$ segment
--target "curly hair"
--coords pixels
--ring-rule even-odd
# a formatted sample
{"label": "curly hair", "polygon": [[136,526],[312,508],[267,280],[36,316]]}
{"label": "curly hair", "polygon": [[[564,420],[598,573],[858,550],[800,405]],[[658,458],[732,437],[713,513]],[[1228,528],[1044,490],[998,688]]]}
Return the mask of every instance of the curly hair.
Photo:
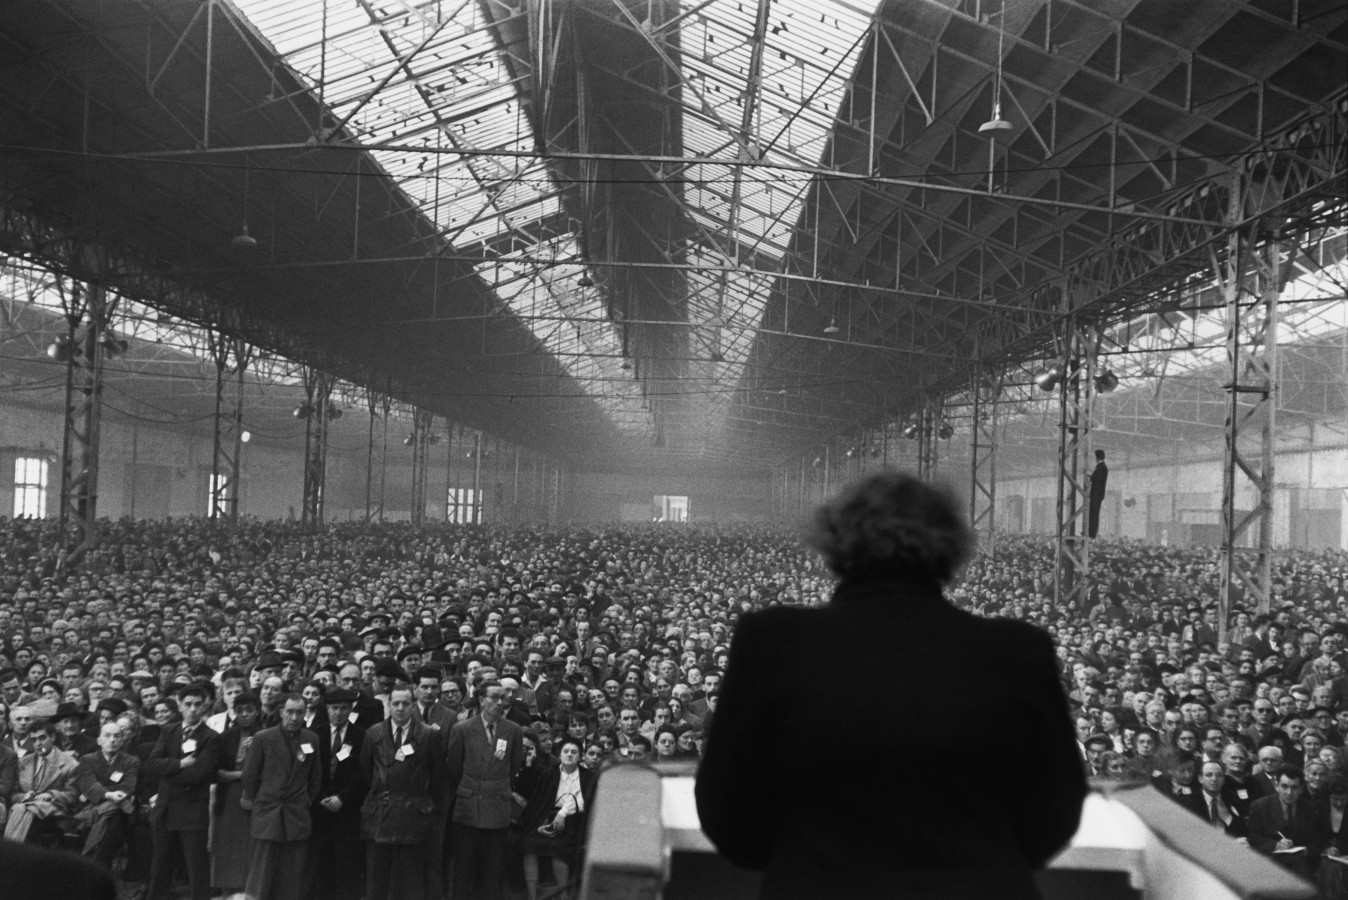
{"label": "curly hair", "polygon": [[947,585],[974,551],[977,539],[962,517],[955,492],[947,486],[925,482],[905,473],[887,472],[868,476],[849,484],[835,497],[818,507],[806,527],[805,542],[821,554],[830,568],[842,579],[856,579],[903,573],[930,578]]}

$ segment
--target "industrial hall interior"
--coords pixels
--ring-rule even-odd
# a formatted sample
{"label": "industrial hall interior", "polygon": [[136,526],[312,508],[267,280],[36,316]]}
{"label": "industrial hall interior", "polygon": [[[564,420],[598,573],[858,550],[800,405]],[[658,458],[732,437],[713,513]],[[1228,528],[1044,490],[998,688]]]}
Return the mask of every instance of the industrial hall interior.
{"label": "industrial hall interior", "polygon": [[[523,636],[576,645],[574,612],[545,598],[575,593],[619,655],[624,622],[677,629],[700,673],[720,662],[738,614],[764,604],[826,602],[825,568],[798,546],[801,522],[856,478],[897,470],[950,487],[978,538],[977,581],[960,602],[990,613],[977,592],[1005,580],[1020,617],[1081,615],[1112,600],[1211,610],[1220,641],[1289,603],[1307,605],[1306,626],[1328,631],[1348,580],[1348,6],[1343,0],[5,0],[0,12],[0,669],[16,665],[32,629],[89,651],[103,623],[79,604],[112,600],[111,620],[144,622],[188,659],[184,609],[257,618],[263,641],[290,615],[357,636],[377,606],[410,649],[422,601],[426,628],[484,633],[462,610],[518,617]],[[307,569],[308,559],[392,559],[446,575],[340,576]],[[137,642],[118,627],[106,647],[135,659]],[[212,667],[233,645],[207,646]]]}

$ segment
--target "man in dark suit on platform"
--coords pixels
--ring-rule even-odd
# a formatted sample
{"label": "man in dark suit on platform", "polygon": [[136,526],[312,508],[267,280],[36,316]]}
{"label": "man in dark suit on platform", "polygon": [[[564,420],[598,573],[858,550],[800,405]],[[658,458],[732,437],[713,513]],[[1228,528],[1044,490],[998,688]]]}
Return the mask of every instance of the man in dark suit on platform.
{"label": "man in dark suit on platform", "polygon": [[360,836],[360,809],[365,789],[360,772],[360,759],[366,731],[348,721],[356,698],[354,693],[338,687],[325,695],[329,724],[326,732],[319,735],[319,758],[324,778],[318,800],[312,808],[313,833],[309,858],[308,896],[316,900],[357,900],[362,894],[364,851]]}
{"label": "man in dark suit on platform", "polygon": [[241,806],[251,812],[250,830],[252,841],[249,872],[245,893],[252,900],[291,900],[299,896],[303,882],[308,844],[312,829],[310,807],[317,798],[322,784],[317,735],[302,727],[306,709],[306,702],[300,694],[284,694],[279,704],[281,724],[261,731],[253,737],[243,765]]}
{"label": "man in dark suit on platform", "polygon": [[[941,592],[974,550],[974,540],[952,493],[902,473],[888,472],[860,479],[816,512],[809,540],[841,578],[829,605],[812,609],[783,606],[745,614],[739,619],[695,791],[702,827],[717,849],[733,864],[766,871],[760,896],[767,898],[883,897],[1013,900],[1040,896],[1032,874],[1064,846],[1077,829],[1086,787],[1052,641],[1046,633],[1022,622],[974,617],[946,601]],[[939,773],[986,771],[992,734],[999,768],[1017,774],[990,791],[984,778],[946,778]],[[848,659],[845,675],[822,681],[801,659]],[[812,710],[808,729],[782,710]],[[874,717],[876,696],[900,714]],[[879,639],[886,641],[884,653],[857,653]],[[884,747],[884,765],[870,765],[875,747]],[[801,767],[801,760],[829,760],[828,765]]]}
{"label": "man in dark suit on platform", "polygon": [[185,864],[192,900],[210,900],[210,870],[207,846],[210,788],[217,773],[222,737],[204,723],[210,692],[205,685],[198,683],[183,687],[176,700],[183,720],[163,728],[141,772],[158,778],[157,799],[150,813],[152,829],[153,852],[147,900],[167,900],[179,859]]}
{"label": "man in dark suit on platform", "polygon": [[1316,829],[1312,805],[1302,800],[1304,777],[1300,769],[1283,767],[1277,776],[1276,793],[1252,802],[1248,819],[1249,845],[1258,852],[1268,855],[1286,868],[1304,877],[1310,877],[1310,856],[1317,846]]}
{"label": "man in dark suit on platform", "polygon": [[1105,450],[1098,449],[1093,452],[1097,463],[1090,474],[1088,514],[1088,537],[1093,538],[1097,537],[1099,526],[1100,511],[1107,493],[1108,468],[1105,461]]}

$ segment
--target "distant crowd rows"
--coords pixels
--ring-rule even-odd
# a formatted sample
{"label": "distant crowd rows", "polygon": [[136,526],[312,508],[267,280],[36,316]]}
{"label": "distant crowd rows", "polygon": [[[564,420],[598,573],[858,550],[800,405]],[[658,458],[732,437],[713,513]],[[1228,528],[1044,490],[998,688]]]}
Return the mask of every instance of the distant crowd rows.
{"label": "distant crowd rows", "polygon": [[[533,898],[550,882],[565,889],[577,860],[596,770],[611,760],[697,759],[711,721],[736,622],[744,612],[770,605],[827,603],[833,580],[788,527],[666,526],[502,529],[482,526],[338,525],[311,536],[288,524],[246,522],[231,531],[206,521],[108,523],[78,570],[58,572],[54,525],[18,519],[0,525],[0,811],[7,835],[79,849],[161,900],[178,874],[203,899],[212,888],[355,898],[366,883],[401,879],[396,896],[445,896],[451,885],[491,896],[505,883]],[[947,595],[973,614],[1030,620],[1054,635],[1087,772],[1102,778],[1147,781],[1230,835],[1339,889],[1341,865],[1316,863],[1348,851],[1337,839],[1348,792],[1342,747],[1348,730],[1348,554],[1282,553],[1275,559],[1273,601],[1266,614],[1238,601],[1219,639],[1216,552],[1097,540],[1092,551],[1092,590],[1084,609],[1054,606],[1052,546],[1039,539],[1011,539],[975,559]],[[512,759],[517,728],[520,758],[502,804],[514,837],[502,861],[464,829],[490,806],[471,794],[474,739]],[[266,755],[274,726],[280,750],[314,770],[290,801],[307,809],[302,839],[268,805]],[[1275,817],[1264,816],[1255,801],[1296,792]],[[403,813],[389,797],[410,797]]]}

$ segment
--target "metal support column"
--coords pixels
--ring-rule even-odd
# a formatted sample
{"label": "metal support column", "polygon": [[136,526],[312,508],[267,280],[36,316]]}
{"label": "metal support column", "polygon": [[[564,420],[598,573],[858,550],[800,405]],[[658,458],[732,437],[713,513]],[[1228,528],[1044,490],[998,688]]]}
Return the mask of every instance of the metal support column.
{"label": "metal support column", "polygon": [[[1260,233],[1258,224],[1231,233],[1224,258],[1217,267],[1226,305],[1227,404],[1223,477],[1219,639],[1224,639],[1232,601],[1254,602],[1259,612],[1270,611],[1277,373],[1276,343],[1280,293],[1285,285],[1295,254],[1274,238]],[[1240,217],[1242,190],[1233,188],[1233,216]],[[1242,540],[1255,525],[1254,546],[1241,546]],[[1253,499],[1253,508],[1241,510],[1237,504]]]}
{"label": "metal support column", "polygon": [[429,461],[430,436],[434,418],[430,411],[414,407],[413,416],[412,448],[413,452],[412,467],[412,490],[410,515],[412,524],[419,526],[425,523]]}
{"label": "metal support column", "polygon": [[562,477],[560,467],[553,464],[550,468],[550,481],[548,495],[547,520],[549,525],[558,524],[560,513],[561,490],[562,486],[561,481]]}
{"label": "metal support column", "polygon": [[214,418],[212,467],[208,516],[214,520],[226,520],[232,525],[236,524],[238,516],[240,467],[243,443],[244,374],[250,353],[245,342],[216,331],[211,336],[211,351],[217,370]]}
{"label": "metal support column", "polygon": [[481,465],[482,453],[482,433],[475,431],[473,438],[473,514],[471,520],[473,524],[482,524],[483,518],[482,469]]}
{"label": "metal support column", "polygon": [[943,398],[927,395],[918,414],[918,478],[924,481],[931,481],[937,476],[939,458],[938,443],[938,430],[943,410]]}
{"label": "metal support column", "polygon": [[330,376],[311,367],[304,367],[304,381],[306,400],[303,409],[306,422],[305,457],[301,519],[302,528],[308,532],[316,532],[321,528],[323,521],[323,499],[326,468],[327,434],[330,398],[333,384]]}
{"label": "metal support column", "polygon": [[970,527],[980,536],[980,550],[991,555],[995,550],[997,417],[998,401],[1002,387],[1002,375],[989,376],[976,371],[971,391],[973,402],[973,417],[971,429],[969,512]]}
{"label": "metal support column", "polygon": [[1090,556],[1086,522],[1089,505],[1089,470],[1086,462],[1090,453],[1090,432],[1093,410],[1097,341],[1095,332],[1072,317],[1067,320],[1061,344],[1063,353],[1060,365],[1063,376],[1059,390],[1059,425],[1058,476],[1056,504],[1054,603],[1062,607],[1082,609],[1090,592]]}
{"label": "metal support column", "polygon": [[[71,281],[69,293],[63,299],[68,326],[65,344],[66,388],[60,498],[60,538],[62,551],[58,564],[62,571],[78,568],[88,550],[97,540],[97,510],[101,409],[106,330],[117,301],[108,295],[103,284],[97,278],[87,285]],[[101,273],[107,267],[100,252],[96,267]],[[84,327],[83,334],[78,333],[82,322]]]}

